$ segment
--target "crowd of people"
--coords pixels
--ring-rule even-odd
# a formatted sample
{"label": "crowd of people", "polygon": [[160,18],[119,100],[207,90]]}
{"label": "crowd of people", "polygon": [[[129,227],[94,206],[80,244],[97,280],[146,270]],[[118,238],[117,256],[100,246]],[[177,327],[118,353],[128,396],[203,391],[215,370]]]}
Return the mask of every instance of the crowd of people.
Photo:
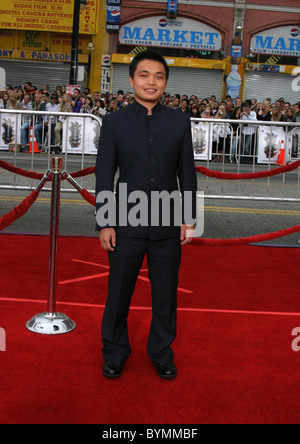
{"label": "crowd of people", "polygon": [[[66,85],[56,86],[55,91],[50,91],[47,85],[43,85],[41,89],[36,88],[29,81],[16,87],[7,84],[5,90],[0,91],[0,108],[31,111],[30,110],[54,112],[62,112],[85,113],[93,114],[101,118],[108,114],[130,105],[134,100],[134,95],[130,92],[124,93],[121,89],[115,94],[104,94],[97,91],[92,93],[89,88],[69,90]],[[171,94],[166,91],[160,102],[166,106],[187,114],[192,118],[217,119],[229,119],[236,120],[290,122],[300,123],[300,102],[292,103],[280,98],[274,102],[267,98],[262,101],[253,98],[244,102],[239,98],[233,99],[228,95],[225,100],[219,102],[215,96],[200,98],[195,95],[190,96],[177,94]],[[37,143],[42,151],[48,144],[48,134],[51,135],[50,144],[53,152],[60,153],[62,144],[62,133],[64,118],[61,116],[57,118],[51,119],[51,127],[49,132],[49,116],[34,116],[34,126],[30,113],[23,117],[21,129],[21,151],[28,151],[29,129],[33,124]],[[214,143],[220,145],[219,141],[223,139],[225,135],[214,133]],[[245,150],[249,153],[251,148],[246,145]],[[214,159],[221,162],[221,155]],[[214,152],[218,153],[220,151],[217,147]]]}
{"label": "crowd of people", "polygon": [[[58,112],[81,113],[89,113],[94,114],[100,118],[107,114],[108,101],[106,94],[100,94],[100,92],[95,92],[91,95],[90,90],[86,87],[82,92],[78,87],[70,90],[64,85],[56,87],[55,91],[50,91],[47,85],[43,85],[41,89],[36,88],[31,82],[27,82],[14,88],[12,85],[6,85],[5,90],[0,91],[0,109],[11,109],[29,111],[41,111],[60,113]],[[55,153],[61,152],[62,140],[62,130],[65,117],[61,116],[55,117],[51,119],[51,126],[49,129],[50,117],[46,115],[36,115],[32,118],[31,114],[24,114],[21,127],[21,137],[20,152],[27,152],[29,149],[29,129],[33,126],[35,136],[40,150],[43,151],[48,145],[48,135],[50,134],[50,143],[51,151]]]}

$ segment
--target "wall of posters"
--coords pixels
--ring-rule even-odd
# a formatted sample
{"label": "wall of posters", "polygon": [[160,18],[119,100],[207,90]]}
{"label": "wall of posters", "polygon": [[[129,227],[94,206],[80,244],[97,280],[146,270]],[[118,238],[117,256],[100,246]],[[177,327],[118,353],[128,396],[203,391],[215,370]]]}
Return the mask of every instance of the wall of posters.
{"label": "wall of posters", "polygon": [[100,134],[100,128],[98,122],[90,118],[76,117],[70,117],[64,121],[63,128],[63,152],[64,154],[67,148],[67,153],[76,153],[80,154],[83,152],[86,154],[97,154],[97,152]]}
{"label": "wall of posters", "polygon": [[0,150],[9,150],[9,145],[14,143],[20,144],[21,115],[17,115],[6,113],[0,113],[0,125],[1,131],[0,146]]}

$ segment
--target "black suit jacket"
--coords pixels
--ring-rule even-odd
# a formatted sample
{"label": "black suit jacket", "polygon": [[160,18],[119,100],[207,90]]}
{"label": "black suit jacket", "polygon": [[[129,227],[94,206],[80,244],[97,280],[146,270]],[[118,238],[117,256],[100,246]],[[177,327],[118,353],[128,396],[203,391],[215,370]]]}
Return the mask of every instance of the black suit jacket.
{"label": "black suit jacket", "polygon": [[[186,191],[193,192],[193,216],[195,218],[197,183],[192,144],[190,119],[188,115],[157,104],[152,112],[152,116],[148,116],[148,110],[136,101],[125,108],[104,117],[100,137],[96,167],[96,202],[99,191],[113,191],[115,174],[119,166],[119,176],[116,195],[117,221],[115,226],[111,224],[97,225],[97,229],[113,226],[120,235],[132,237],[146,237],[152,239],[159,239],[179,236],[181,226],[176,226],[172,223],[168,226],[162,226],[161,219],[158,226],[120,226],[118,208],[119,202],[118,183],[126,184],[128,193],[138,190],[143,191],[150,201],[152,191],[166,191],[171,192],[180,188],[182,194]],[[96,206],[97,212],[105,203],[97,202]],[[149,205],[149,225],[151,225],[151,210]],[[128,205],[129,212],[134,205]],[[173,209],[171,204],[171,214]]]}

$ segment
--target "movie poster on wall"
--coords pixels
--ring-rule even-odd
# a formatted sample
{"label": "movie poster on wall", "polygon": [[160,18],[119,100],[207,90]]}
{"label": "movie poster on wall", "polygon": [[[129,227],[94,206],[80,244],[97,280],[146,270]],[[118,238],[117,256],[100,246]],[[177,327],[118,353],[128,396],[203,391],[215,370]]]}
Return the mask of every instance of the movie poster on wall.
{"label": "movie poster on wall", "polygon": [[83,152],[86,154],[92,154],[96,155],[97,153],[100,134],[100,128],[98,122],[90,118],[70,117],[63,123],[63,152],[65,153],[67,146],[67,153],[81,154]]}
{"label": "movie poster on wall", "polygon": [[300,152],[300,128],[296,128],[289,132],[288,131],[287,142],[288,150],[290,154],[292,161],[299,160]]}
{"label": "movie poster on wall", "polygon": [[0,116],[1,133],[0,146],[0,150],[10,150],[10,144],[20,144],[20,136],[21,120],[21,116],[8,113],[1,113]]}
{"label": "movie poster on wall", "polygon": [[200,123],[192,122],[192,137],[194,153],[194,160],[212,160],[212,125],[205,123]]}
{"label": "movie poster on wall", "polygon": [[273,126],[263,126],[259,128],[258,147],[258,163],[263,164],[267,164],[276,165],[280,151],[281,147],[283,146],[285,150],[285,162],[292,160],[291,159],[290,151],[287,146],[286,135],[283,127]]}

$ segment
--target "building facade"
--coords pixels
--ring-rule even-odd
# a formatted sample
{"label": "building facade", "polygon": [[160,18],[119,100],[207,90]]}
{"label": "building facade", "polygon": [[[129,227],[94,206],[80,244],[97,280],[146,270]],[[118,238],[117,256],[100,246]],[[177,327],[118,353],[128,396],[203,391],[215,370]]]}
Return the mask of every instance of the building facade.
{"label": "building facade", "polygon": [[[6,82],[14,86],[30,81],[39,88],[46,83],[52,91],[58,85],[69,83],[71,58],[73,23],[74,0],[1,0],[0,9],[0,68],[6,72]],[[84,9],[80,13],[80,19],[78,49],[78,58],[79,64],[77,84],[83,87],[90,83],[95,90],[100,88],[101,72],[97,73],[97,67],[95,60],[103,50],[106,34],[105,30],[106,10],[106,3],[101,0],[85,0]],[[93,68],[96,75],[91,76],[91,68]]]}
{"label": "building facade", "polygon": [[128,91],[128,65],[134,55],[146,48],[153,47],[166,57],[171,71],[168,89],[172,94],[177,93],[190,95],[194,94],[201,98],[215,95],[218,100],[230,92],[243,98],[257,97],[262,100],[270,96],[273,101],[279,96],[285,96],[286,100],[295,100],[295,92],[292,88],[294,77],[300,64],[300,6],[298,0],[238,0],[224,1],[178,0],[177,18],[172,20],[167,17],[167,0],[123,0],[121,4],[120,29],[110,34],[108,55],[111,55],[111,77],[110,90],[115,92],[120,89]]}
{"label": "building facade", "polygon": [[[269,97],[274,101],[279,95],[292,102],[299,99],[300,82],[297,76],[300,72],[300,0],[178,0],[172,2],[176,7],[176,15],[167,13],[168,0],[87,0],[85,9],[81,14],[79,34],[79,76],[76,84],[89,87],[91,91],[116,92],[120,89],[126,91],[130,90],[128,79],[128,66],[133,56],[147,48],[154,48],[166,58],[171,72],[168,88],[169,93],[194,94],[202,98],[214,95],[219,100],[229,93],[234,96],[240,95],[243,99],[255,97],[261,100]],[[6,81],[14,86],[29,80],[38,87],[48,83],[53,90],[56,84],[67,84],[69,80],[74,0],[1,0],[0,13],[0,68],[6,72]]]}

